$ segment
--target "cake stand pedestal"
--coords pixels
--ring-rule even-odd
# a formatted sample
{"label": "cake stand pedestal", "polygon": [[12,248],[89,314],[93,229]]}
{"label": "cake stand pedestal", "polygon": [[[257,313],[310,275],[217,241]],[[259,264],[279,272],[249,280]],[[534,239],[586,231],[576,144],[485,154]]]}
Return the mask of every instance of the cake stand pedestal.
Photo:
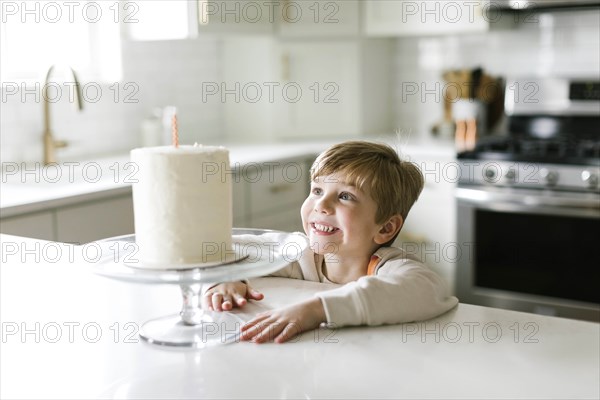
{"label": "cake stand pedestal", "polygon": [[223,263],[184,265],[167,265],[162,269],[147,269],[135,258],[138,248],[135,242],[135,234],[110,238],[97,242],[101,246],[102,256],[99,262],[92,264],[94,272],[105,277],[125,281],[150,284],[177,284],[181,288],[183,304],[179,313],[147,321],[140,329],[140,337],[149,343],[165,346],[201,348],[239,341],[240,326],[246,322],[231,312],[210,312],[201,308],[202,285],[242,280],[266,275],[276,271],[296,260],[307,247],[306,238],[300,234],[265,230],[233,228],[233,249],[230,260]]}

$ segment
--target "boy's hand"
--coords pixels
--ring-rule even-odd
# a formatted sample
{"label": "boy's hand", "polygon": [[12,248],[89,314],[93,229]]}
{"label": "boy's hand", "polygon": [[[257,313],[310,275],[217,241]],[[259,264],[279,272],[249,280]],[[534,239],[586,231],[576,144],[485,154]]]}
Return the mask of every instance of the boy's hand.
{"label": "boy's hand", "polygon": [[211,287],[202,297],[202,308],[215,311],[228,311],[236,307],[242,307],[247,304],[247,299],[259,300],[263,299],[264,295],[243,282],[234,282],[232,283],[224,283]]}
{"label": "boy's hand", "polygon": [[291,339],[302,332],[317,328],[322,322],[326,322],[325,312],[322,304],[320,298],[315,298],[303,302],[279,309],[261,313],[241,327],[241,339],[247,341],[251,341],[255,343],[263,343],[267,341],[273,340],[277,343],[282,343]]}

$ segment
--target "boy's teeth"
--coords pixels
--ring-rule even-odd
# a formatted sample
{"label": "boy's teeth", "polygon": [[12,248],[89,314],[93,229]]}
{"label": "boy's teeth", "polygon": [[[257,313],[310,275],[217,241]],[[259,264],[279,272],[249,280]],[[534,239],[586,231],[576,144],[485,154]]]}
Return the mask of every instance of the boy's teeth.
{"label": "boy's teeth", "polygon": [[335,230],[336,228],[329,226],[327,226],[315,223],[314,225],[317,230],[325,232],[331,232]]}

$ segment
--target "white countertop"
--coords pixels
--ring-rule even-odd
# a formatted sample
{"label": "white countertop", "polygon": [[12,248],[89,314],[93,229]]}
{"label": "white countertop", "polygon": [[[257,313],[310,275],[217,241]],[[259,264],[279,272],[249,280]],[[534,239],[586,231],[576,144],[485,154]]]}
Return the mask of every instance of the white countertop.
{"label": "white countertop", "polygon": [[[462,304],[445,315],[423,323],[322,330],[306,333],[293,343],[260,345],[237,343],[200,350],[168,350],[137,341],[137,327],[149,319],[177,312],[180,306],[178,287],[119,282],[92,274],[89,263],[82,262],[82,247],[0,235],[3,259],[0,268],[0,288],[2,332],[0,367],[0,398],[391,398],[598,398],[600,394],[600,324]],[[240,316],[246,319],[260,310],[285,304],[306,297],[323,288],[320,284],[274,278],[261,278],[253,283],[265,293],[265,300],[248,306]]]}
{"label": "white countertop", "polygon": [[[135,176],[135,171],[129,160],[129,154],[122,154],[113,156],[79,161],[73,161],[44,168],[41,164],[3,163],[4,170],[0,184],[0,217],[9,217],[29,213],[43,211],[48,209],[130,193],[131,189],[131,177]],[[237,170],[252,163],[261,166],[265,163],[275,167],[277,163],[283,163],[304,158],[311,159],[331,145],[343,141],[339,140],[309,141],[250,145],[230,144],[225,145],[230,151],[231,168]],[[447,159],[454,157],[454,150],[448,142],[398,140],[390,135],[364,139],[384,141],[396,148],[405,156],[417,160],[423,157],[441,157]]]}

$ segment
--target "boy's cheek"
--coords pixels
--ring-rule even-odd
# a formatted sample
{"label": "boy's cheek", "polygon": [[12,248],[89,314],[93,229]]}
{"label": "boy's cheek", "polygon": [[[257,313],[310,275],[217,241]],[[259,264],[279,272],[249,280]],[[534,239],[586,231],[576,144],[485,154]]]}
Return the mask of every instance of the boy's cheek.
{"label": "boy's cheek", "polygon": [[304,230],[307,235],[309,235],[309,229],[307,221],[309,213],[310,213],[310,205],[308,199],[302,204],[300,212],[302,224]]}

